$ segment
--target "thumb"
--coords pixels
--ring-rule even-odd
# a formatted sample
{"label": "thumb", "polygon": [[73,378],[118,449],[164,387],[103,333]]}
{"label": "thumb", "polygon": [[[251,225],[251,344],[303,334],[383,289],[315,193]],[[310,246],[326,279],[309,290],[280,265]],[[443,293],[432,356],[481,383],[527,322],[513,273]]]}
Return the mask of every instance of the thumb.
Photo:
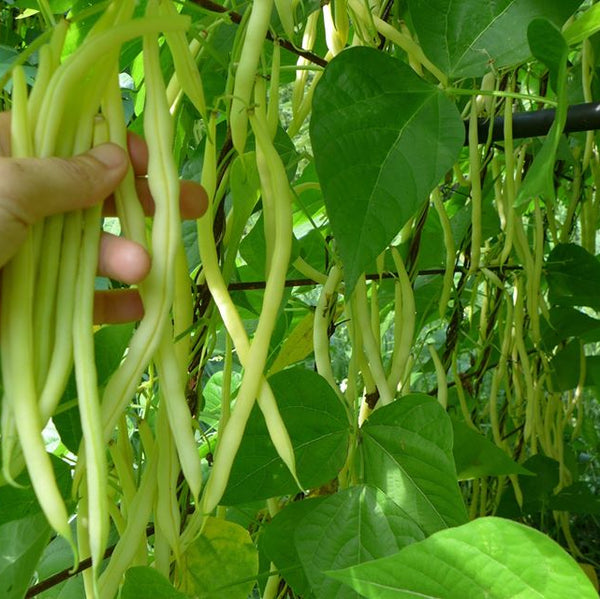
{"label": "thumb", "polygon": [[126,173],[128,161],[126,152],[115,144],[102,144],[83,154],[70,158],[0,158],[0,266],[8,261],[25,237],[28,226],[49,215],[89,207],[101,201],[111,194]]}
{"label": "thumb", "polygon": [[127,153],[116,144],[102,144],[83,154],[70,158],[0,158],[0,204],[13,206],[8,211],[14,213],[25,222],[29,224],[49,215],[90,206],[102,200],[112,193],[125,174],[127,167]]}

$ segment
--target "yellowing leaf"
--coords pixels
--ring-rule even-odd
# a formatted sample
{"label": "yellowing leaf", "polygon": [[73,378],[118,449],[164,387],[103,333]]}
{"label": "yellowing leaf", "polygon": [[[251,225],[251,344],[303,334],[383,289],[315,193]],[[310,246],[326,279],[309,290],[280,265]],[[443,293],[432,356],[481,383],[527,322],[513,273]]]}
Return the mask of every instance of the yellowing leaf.
{"label": "yellowing leaf", "polygon": [[282,344],[278,355],[276,359],[269,370],[269,375],[272,375],[295,363],[299,362],[308,356],[313,351],[313,334],[314,312],[310,311],[302,318]]}
{"label": "yellowing leaf", "polygon": [[208,516],[202,533],[182,556],[180,573],[181,579],[179,590],[199,599],[246,599],[253,589],[255,582],[252,578],[258,574],[258,552],[247,530],[235,523]]}

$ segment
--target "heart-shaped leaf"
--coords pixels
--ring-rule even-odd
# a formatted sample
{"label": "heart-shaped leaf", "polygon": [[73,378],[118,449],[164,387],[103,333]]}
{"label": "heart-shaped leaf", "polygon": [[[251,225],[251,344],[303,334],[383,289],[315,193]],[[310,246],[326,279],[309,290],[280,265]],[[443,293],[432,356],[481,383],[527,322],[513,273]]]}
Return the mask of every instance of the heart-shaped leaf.
{"label": "heart-shaped leaf", "polygon": [[459,599],[471,598],[508,599],[520,598],[559,599],[574,597],[581,599],[597,599],[597,593],[581,568],[562,548],[543,533],[513,521],[496,518],[480,518],[460,527],[441,531],[421,542],[410,545],[395,555],[334,572],[327,572],[330,576],[342,581],[368,599],[432,598]]}
{"label": "heart-shaped leaf", "polygon": [[327,578],[323,571],[357,564],[396,553],[399,549],[425,538],[424,533],[410,517],[380,490],[366,485],[347,489],[329,497],[304,517],[295,531],[294,540],[313,593],[320,599],[359,597],[348,593],[340,582]]}
{"label": "heart-shaped leaf", "polygon": [[282,576],[298,596],[304,599],[315,599],[315,595],[312,593],[310,584],[303,569],[295,543],[291,542],[304,517],[319,506],[327,497],[319,496],[290,503],[271,520],[264,528],[259,538],[259,547],[273,564],[282,572]]}
{"label": "heart-shaped leaf", "polygon": [[24,596],[28,586],[36,569],[36,565],[51,535],[51,530],[43,514],[39,512],[22,519],[10,521],[0,526],[0,545],[2,549],[0,557],[0,596],[6,599],[18,599]]}
{"label": "heart-shaped leaf", "polygon": [[310,132],[316,167],[323,193],[329,219],[345,269],[346,293],[350,294],[357,279],[393,239],[402,227],[425,203],[431,191],[446,171],[451,168],[464,141],[465,130],[456,106],[435,86],[423,80],[406,64],[372,48],[354,47],[343,52],[330,62],[315,90]]}
{"label": "heart-shaped leaf", "polygon": [[581,0],[409,0],[412,20],[420,42],[426,54],[435,64],[452,78],[483,76],[491,67],[498,68],[518,64],[531,56],[527,38],[527,29],[530,22],[537,17],[543,17],[560,27],[581,3]]}
{"label": "heart-shaped leaf", "polygon": [[154,599],[186,599],[187,595],[178,592],[166,578],[154,568],[147,566],[137,566],[128,569],[125,574],[124,582],[119,597],[122,599],[145,599],[150,596]]}
{"label": "heart-shaped leaf", "polygon": [[556,306],[587,306],[600,310],[600,261],[583,248],[575,244],[560,244],[555,247],[547,258],[545,269],[549,290],[549,297],[550,303]]}
{"label": "heart-shaped leaf", "polygon": [[453,432],[450,418],[433,397],[420,394],[411,394],[375,411],[363,426],[361,447],[365,482],[379,487],[419,524],[428,535],[440,529],[464,523],[467,519],[464,503],[459,490],[454,460],[452,452]]}
{"label": "heart-shaped leaf", "polygon": [[247,599],[255,583],[253,579],[257,574],[259,565],[258,552],[247,530],[238,524],[209,516],[205,521],[202,533],[186,550],[181,559],[182,578],[180,582],[180,590],[188,595],[201,599]]}
{"label": "heart-shaped leaf", "polygon": [[[278,404],[281,415],[290,436],[295,451],[297,472],[300,481],[305,488],[314,488],[328,482],[338,474],[346,459],[350,427],[344,406],[327,381],[315,372],[299,367],[279,371],[268,379]],[[299,489],[291,474],[277,453],[271,441],[264,418],[259,408],[255,406],[250,416],[242,442],[233,465],[229,483],[222,501],[223,505],[233,505],[276,496],[296,493]]]}
{"label": "heart-shaped leaf", "polygon": [[463,422],[452,421],[454,437],[453,452],[459,480],[464,480],[489,476],[498,476],[512,474],[518,474],[527,475],[532,474],[515,461],[510,458],[508,454],[482,435],[472,429]]}

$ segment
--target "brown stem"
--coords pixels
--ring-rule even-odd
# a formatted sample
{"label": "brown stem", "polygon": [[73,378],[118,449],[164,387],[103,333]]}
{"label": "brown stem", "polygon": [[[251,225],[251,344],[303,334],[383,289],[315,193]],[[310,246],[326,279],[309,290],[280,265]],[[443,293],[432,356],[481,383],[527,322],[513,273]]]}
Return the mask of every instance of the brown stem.
{"label": "brown stem", "polygon": [[[229,283],[228,287],[229,291],[240,291],[264,289],[266,284],[265,281],[248,281],[246,282],[235,282]],[[308,278],[303,278],[299,279],[290,279],[285,282],[286,287],[313,286],[318,284],[315,280]],[[365,276],[367,280],[373,280],[397,278],[397,273],[391,272],[385,272],[380,275],[379,273],[367,274]],[[445,274],[445,269],[441,268],[432,268],[430,269],[422,269],[417,272],[415,276],[422,276],[441,275]],[[487,270],[498,271],[522,270],[522,265],[503,265],[502,267],[496,266],[487,266]],[[459,266],[454,271],[460,273],[466,276],[468,272],[468,268]]]}
{"label": "brown stem", "polygon": [[[292,53],[302,57],[323,68],[327,66],[328,61],[310,51],[297,47],[288,40],[277,38],[269,31],[266,36],[268,40],[273,41],[277,40],[281,46]],[[219,4],[210,0],[189,0],[193,3],[210,12],[221,14],[227,14],[231,21],[236,24],[240,24],[242,20],[242,15]]]}
{"label": "brown stem", "polygon": [[[73,577],[87,569],[93,566],[91,558],[87,558],[80,561],[76,569],[67,568],[57,573],[30,587],[25,595],[25,599],[33,597]],[[106,549],[103,559],[109,558],[115,552],[116,544]],[[155,531],[153,523],[146,527],[146,536],[148,537],[153,535]]]}

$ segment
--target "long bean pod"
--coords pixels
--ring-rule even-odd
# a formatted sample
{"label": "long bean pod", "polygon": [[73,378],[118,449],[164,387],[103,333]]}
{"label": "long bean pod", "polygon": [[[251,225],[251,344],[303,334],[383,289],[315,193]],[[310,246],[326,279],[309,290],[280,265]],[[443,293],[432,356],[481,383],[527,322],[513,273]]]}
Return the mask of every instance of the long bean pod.
{"label": "long bean pod", "polygon": [[[28,231],[28,238],[9,264],[3,268],[4,283],[3,296],[11,311],[10,316],[2,319],[3,328],[2,333],[6,340],[9,364],[18,365],[18,369],[12,368],[10,372],[3,366],[4,401],[12,412],[16,430],[33,486],[42,509],[52,527],[70,543],[77,561],[77,553],[68,522],[68,514],[54,476],[52,465],[41,434],[41,422],[38,405],[34,367],[34,335],[32,315],[33,311],[34,255],[32,232]],[[32,138],[28,123],[26,82],[22,69],[16,68],[13,75],[13,106],[11,136],[11,153],[17,157],[32,156]],[[2,310],[6,310],[3,302]]]}
{"label": "long bean pod", "polygon": [[[238,395],[235,408],[225,429],[220,435],[212,474],[207,484],[202,500],[201,513],[210,513],[218,503],[225,489],[232,463],[242,438],[244,428],[255,400],[261,389],[270,340],[283,294],[291,249],[292,228],[291,209],[291,194],[284,166],[271,141],[266,120],[261,120],[260,113],[250,117],[256,140],[272,168],[272,189],[277,201],[273,204],[276,210],[275,245],[271,266],[268,273],[261,313],[255,334],[248,353],[247,362],[251,367],[246,369]],[[274,405],[272,410],[263,410],[272,440],[278,448],[290,440]],[[295,460],[287,466],[295,474]],[[291,455],[288,460],[293,460],[293,451],[290,444]]]}
{"label": "long bean pod", "polygon": [[392,247],[392,255],[398,274],[398,279],[395,284],[395,302],[396,306],[394,336],[394,346],[388,379],[388,384],[392,390],[396,390],[398,386],[403,384],[408,363],[414,334],[416,309],[413,288],[404,264],[398,251]]}
{"label": "long bean pod", "polygon": [[248,124],[248,111],[250,107],[254,82],[263,45],[268,29],[274,0],[253,0],[250,16],[247,24],[244,41],[241,50],[240,58],[236,72],[229,118],[229,123],[234,147],[241,155],[245,148]]}
{"label": "long bean pod", "polygon": [[[150,35],[145,37],[144,56],[147,87],[145,122],[145,132],[149,151],[148,184],[155,202],[155,222],[152,232],[152,266],[143,286],[144,294],[152,300],[144,304],[145,314],[131,341],[127,357],[108,382],[103,395],[102,407],[105,441],[109,439],[121,412],[133,394],[144,369],[157,349],[173,299],[174,273],[173,265],[180,240],[179,218],[179,181],[176,167],[169,150],[172,146],[173,128],[165,91],[155,39]],[[149,16],[142,22],[156,23],[160,21],[179,24],[175,18]],[[142,31],[153,32],[157,30],[147,26]]]}
{"label": "long bean pod", "polygon": [[339,393],[339,389],[333,373],[329,351],[329,338],[328,331],[331,315],[331,304],[335,297],[336,291],[342,279],[342,271],[337,265],[333,265],[328,275],[327,280],[322,289],[315,310],[313,333],[313,344],[316,368],[318,373],[326,379],[334,390]]}

